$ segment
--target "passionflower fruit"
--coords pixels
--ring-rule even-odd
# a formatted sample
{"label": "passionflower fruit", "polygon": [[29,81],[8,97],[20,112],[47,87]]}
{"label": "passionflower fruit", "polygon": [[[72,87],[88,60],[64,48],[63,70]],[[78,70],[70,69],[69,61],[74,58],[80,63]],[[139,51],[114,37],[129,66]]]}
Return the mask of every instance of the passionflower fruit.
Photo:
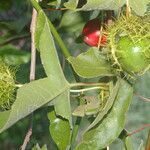
{"label": "passionflower fruit", "polygon": [[112,62],[113,66],[117,68],[117,70],[124,72],[126,72],[131,75],[140,75],[145,73],[150,67],[150,22],[146,22],[145,20],[140,17],[134,16],[127,18],[124,15],[115,22],[115,24],[110,27],[109,32],[108,39],[109,37],[109,53],[108,51],[110,61]]}
{"label": "passionflower fruit", "polygon": [[100,29],[102,25],[100,20],[98,18],[94,18],[96,19],[89,20],[85,25],[83,28],[82,33],[83,37],[83,41],[88,45],[94,47],[98,47],[99,45],[102,46],[106,46],[107,40],[107,39],[106,35],[101,32]]}
{"label": "passionflower fruit", "polygon": [[119,64],[121,65],[122,69],[130,73],[138,73],[142,72],[146,69],[147,69],[150,63],[150,60],[146,57],[145,50],[146,52],[149,48],[149,45],[150,41],[147,40],[147,39],[139,41],[137,40],[138,41],[134,43],[129,37],[126,36],[119,39],[117,46],[116,56],[118,59]]}
{"label": "passionflower fruit", "polygon": [[15,88],[15,81],[14,76],[15,78],[15,73],[14,69],[11,68],[11,67],[0,61],[0,111],[5,110],[7,110],[11,108],[11,106],[14,101],[15,97],[14,98]]}

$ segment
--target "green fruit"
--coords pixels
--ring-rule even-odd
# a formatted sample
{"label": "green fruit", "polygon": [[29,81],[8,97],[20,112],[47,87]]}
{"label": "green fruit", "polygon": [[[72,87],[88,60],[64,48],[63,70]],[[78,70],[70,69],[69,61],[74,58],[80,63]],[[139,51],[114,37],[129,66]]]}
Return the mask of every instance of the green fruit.
{"label": "green fruit", "polygon": [[150,59],[147,58],[148,53],[150,53],[150,49],[149,44],[150,41],[147,39],[142,40],[138,41],[138,40],[134,43],[129,37],[125,36],[126,37],[121,37],[117,44],[116,56],[120,65],[124,71],[131,73],[140,73],[147,69],[149,67],[150,63]]}
{"label": "green fruit", "polygon": [[15,75],[14,70],[13,70],[8,66],[2,62],[0,60],[0,111],[2,110],[6,110],[10,109],[12,104],[14,101],[15,83],[14,77]]}
{"label": "green fruit", "polygon": [[112,65],[117,72],[124,72],[125,75],[129,74],[129,75],[133,76],[140,75],[144,74],[150,67],[150,44],[149,46],[150,40],[150,24],[145,17],[147,18],[148,16],[143,17],[139,17],[134,15],[132,15],[128,18],[122,15],[119,19],[117,19],[113,25],[108,28],[108,53],[108,58],[112,64]]}

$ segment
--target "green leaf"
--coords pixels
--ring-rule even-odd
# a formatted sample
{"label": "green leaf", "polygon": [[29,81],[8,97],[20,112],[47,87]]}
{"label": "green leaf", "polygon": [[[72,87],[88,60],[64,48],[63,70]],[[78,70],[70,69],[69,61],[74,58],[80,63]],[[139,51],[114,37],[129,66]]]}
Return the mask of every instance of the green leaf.
{"label": "green leaf", "polygon": [[20,88],[19,88],[17,92],[17,96],[16,100],[12,106],[11,110],[9,111],[4,112],[0,112],[0,133],[5,130],[11,126],[19,120],[23,118],[31,113],[37,109],[48,103],[48,102],[52,100],[57,96],[64,92],[64,91],[68,90],[69,86],[67,82],[64,82],[62,79],[62,82],[59,81],[57,77],[53,77],[49,78],[46,78],[34,81],[30,83],[24,85]]}
{"label": "green leaf", "polygon": [[130,0],[129,3],[130,6],[135,13],[140,16],[144,16],[144,15],[148,8],[148,4],[150,4],[150,1],[148,0],[140,0],[142,1],[136,0]]}
{"label": "green leaf", "polygon": [[72,122],[71,114],[70,101],[70,92],[71,91],[67,90],[60,95],[55,98],[53,102],[55,109],[56,114],[61,116],[66,119],[69,120],[71,126],[72,126],[71,122]]}
{"label": "green leaf", "polygon": [[8,20],[10,21],[4,20],[1,21],[0,19],[0,27],[4,29],[7,29],[10,33],[15,34],[20,34],[20,33],[23,29],[29,22],[30,19],[29,14],[25,13],[24,12],[24,16],[23,14],[19,19],[13,20]]}
{"label": "green leaf", "polygon": [[38,33],[39,33],[37,38],[35,39],[39,39],[36,41],[39,41],[39,46],[40,54],[43,66],[44,66],[45,71],[48,77],[49,76],[57,76],[59,80],[65,80],[65,78],[62,71],[57,54],[53,38],[50,30],[48,18],[45,16],[44,12],[40,11],[38,14],[38,19],[37,24],[38,30],[37,28]]}
{"label": "green leaf", "polygon": [[132,140],[130,136],[127,136],[124,140],[125,146],[125,150],[134,150]]}
{"label": "green leaf", "polygon": [[37,16],[36,28],[35,31],[36,29],[35,34],[35,43],[36,47],[40,52],[39,45],[39,44],[42,32],[43,32],[43,28],[46,21],[45,16],[46,15],[42,12],[39,12]]}
{"label": "green leaf", "polygon": [[55,0],[51,2],[46,3],[48,4],[47,5],[57,6],[58,2],[59,1]]}
{"label": "green leaf", "polygon": [[9,11],[7,10],[11,9],[12,5],[12,2],[14,1],[10,0],[5,1],[7,0],[1,0],[0,5],[0,11]]}
{"label": "green leaf", "polygon": [[[104,10],[117,10],[121,8],[122,6],[126,4],[126,0],[118,0],[120,1],[116,0],[87,0],[86,4],[82,6],[84,7],[81,8],[77,10],[86,10],[84,11],[93,10],[97,10],[95,9]],[[150,3],[149,0],[140,0],[142,1],[136,0],[130,0],[129,3],[130,6],[134,12],[138,15],[143,16],[146,11],[147,11],[148,5]],[[71,0],[66,3],[65,2],[65,7],[69,9],[76,9],[77,5],[78,2],[74,0]]]}
{"label": "green leaf", "polygon": [[78,1],[80,0],[69,0],[68,2],[64,3],[64,6],[69,9],[74,10],[75,10],[78,4]]}
{"label": "green leaf", "polygon": [[148,150],[150,147],[150,129],[148,135],[146,142],[146,150]]}
{"label": "green leaf", "polygon": [[[63,81],[66,82],[63,72],[60,65],[58,56],[56,50],[53,38],[50,30],[49,21],[43,11],[39,11],[38,16],[37,22],[37,26],[36,31],[37,31],[36,36],[36,44],[40,51],[40,54],[43,66],[47,75],[48,76],[57,77],[57,80],[61,82]],[[70,102],[68,94],[68,91],[66,91],[65,94],[61,94],[60,97],[56,98],[55,101],[54,106],[55,104],[56,113],[69,120],[71,125],[71,113]]]}
{"label": "green leaf", "polygon": [[113,75],[111,71],[111,67],[110,66],[106,60],[105,57],[102,56],[97,48],[91,48],[86,52],[81,54],[75,58],[73,57],[69,57],[68,60],[71,64],[75,71],[78,75],[84,78],[92,78],[100,76],[111,76]]}
{"label": "green leaf", "polygon": [[[142,139],[141,142],[138,148],[138,150],[149,150],[149,148],[145,149],[144,143]],[[129,150],[130,150],[130,149],[129,148]],[[131,148],[131,150],[132,150],[132,149]]]}
{"label": "green leaf", "polygon": [[133,89],[126,81],[122,80],[121,81],[117,95],[113,106],[107,115],[94,127],[88,131],[84,133],[83,138],[79,145],[76,148],[76,150],[82,150],[101,149],[106,147],[110,144],[117,138],[123,129],[124,128],[125,120],[125,116],[130,104],[132,97],[133,93]]}
{"label": "green leaf", "polygon": [[0,129],[4,126],[7,121],[8,118],[10,114],[10,111],[3,111],[5,112],[0,112]]}
{"label": "green leaf", "polygon": [[86,115],[92,115],[97,114],[99,110],[100,102],[99,98],[97,97],[86,98],[86,96],[82,98],[85,99],[84,102],[86,99],[86,104],[84,104],[84,103],[80,105],[76,108],[75,109],[73,112],[74,117],[75,116],[79,116],[82,117]]}
{"label": "green leaf", "polygon": [[32,146],[32,150],[47,150],[47,145],[43,145],[40,149],[40,147],[38,143],[33,147]]}
{"label": "green leaf", "polygon": [[66,33],[80,32],[77,34],[81,34],[81,31],[84,25],[85,24],[84,19],[80,12],[77,12],[69,10],[67,11],[63,14],[63,16],[59,25],[59,29],[63,30],[61,31],[64,32],[64,29]]}
{"label": "green leaf", "polygon": [[116,10],[123,6],[125,4],[125,0],[118,0],[120,1],[116,0],[87,0],[87,3],[79,10],[93,10],[97,9],[104,10]]}
{"label": "green leaf", "polygon": [[30,53],[16,48],[15,46],[11,45],[6,45],[0,48],[0,59],[4,61],[6,63],[10,65],[18,65],[29,62],[30,60]]}
{"label": "green leaf", "polygon": [[50,121],[50,125],[49,127],[50,133],[53,139],[57,146],[58,146],[59,150],[66,150],[70,143],[71,132],[69,122],[67,120],[57,117],[54,111],[52,111],[48,113],[48,117]]}
{"label": "green leaf", "polygon": [[71,113],[75,116],[84,117],[85,115],[85,109],[86,105],[84,104],[81,105],[74,109],[73,113]]}
{"label": "green leaf", "polygon": [[111,108],[114,102],[120,86],[120,80],[118,80],[115,86],[112,86],[114,87],[110,89],[110,95],[103,109],[99,112],[97,116],[90,126],[89,126],[87,130],[89,130],[95,126],[95,125],[99,123],[108,112]]}

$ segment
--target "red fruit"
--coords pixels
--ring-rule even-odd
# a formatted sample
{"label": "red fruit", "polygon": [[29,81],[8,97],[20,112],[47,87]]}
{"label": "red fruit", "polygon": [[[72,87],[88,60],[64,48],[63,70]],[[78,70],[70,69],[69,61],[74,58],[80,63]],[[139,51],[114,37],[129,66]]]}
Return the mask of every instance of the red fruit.
{"label": "red fruit", "polygon": [[82,31],[83,37],[84,42],[90,46],[98,47],[99,43],[100,37],[101,36],[100,46],[105,46],[107,41],[107,39],[106,35],[103,34],[102,36],[100,33],[101,23],[99,19],[95,18],[97,19],[93,19],[87,22],[84,27]]}

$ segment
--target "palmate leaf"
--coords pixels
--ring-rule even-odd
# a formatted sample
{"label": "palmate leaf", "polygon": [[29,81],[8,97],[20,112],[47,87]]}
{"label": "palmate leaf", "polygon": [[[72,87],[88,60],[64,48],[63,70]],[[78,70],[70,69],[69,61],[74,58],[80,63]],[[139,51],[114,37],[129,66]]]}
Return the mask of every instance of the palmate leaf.
{"label": "palmate leaf", "polygon": [[113,106],[109,112],[98,124],[88,131],[84,133],[82,141],[79,144],[76,148],[75,150],[85,150],[98,149],[102,149],[104,148],[113,142],[119,135],[123,129],[124,128],[125,120],[125,116],[131,102],[132,97],[133,93],[133,89],[126,81],[122,80],[121,81],[117,95],[114,103]]}
{"label": "palmate leaf", "polygon": [[51,100],[62,93],[66,90],[68,89],[69,85],[65,82],[59,82],[57,79],[57,77],[53,77],[49,78],[46,78],[34,81],[30,83],[24,85],[20,88],[18,89],[16,101],[14,103],[11,110],[10,111],[0,112],[0,133],[5,130],[11,126],[19,120],[23,118],[42,106],[46,104]]}
{"label": "palmate leaf", "polygon": [[[53,38],[50,31],[49,24],[48,20],[43,11],[40,11],[38,15],[42,18],[42,29],[40,30],[40,34],[37,38],[39,42],[38,46],[40,50],[41,59],[46,73],[48,77],[43,79],[37,80],[30,83],[24,85],[20,88],[18,89],[17,94],[16,100],[12,106],[12,107],[10,111],[0,112],[0,132],[4,131],[18,121],[44,105],[66,91],[68,91],[70,87],[69,83],[66,80],[64,76],[60,66],[59,61],[54,43]],[[60,115],[61,114],[61,110],[63,110],[62,117],[63,117],[69,120],[70,124],[71,124],[71,118],[70,103],[69,98],[68,96],[66,101],[66,99],[60,101],[60,105],[62,105],[64,109],[60,108],[56,108]],[[38,4],[37,3],[38,8],[40,8]]]}
{"label": "palmate leaf", "polygon": [[86,52],[81,54],[75,58],[76,57],[69,57],[68,60],[71,64],[75,71],[78,75],[84,78],[92,78],[100,76],[113,76],[113,73],[111,71],[111,67],[107,62],[105,58],[106,57],[103,57],[100,53],[97,48],[91,48]]}
{"label": "palmate leaf", "polygon": [[[57,54],[53,38],[51,32],[48,19],[44,13],[43,11],[39,11],[37,21],[37,25],[36,44],[39,49],[42,62],[44,68],[47,75],[48,76],[56,76],[58,81],[60,82],[65,81],[66,83],[66,80],[62,71]],[[55,102],[54,103],[55,109],[57,114],[69,120],[71,125],[71,113],[70,104],[69,93],[70,92],[66,91],[66,95],[64,98],[64,93],[59,97],[58,97],[53,101],[57,101]],[[65,108],[66,109],[61,109],[63,108],[62,107]]]}

